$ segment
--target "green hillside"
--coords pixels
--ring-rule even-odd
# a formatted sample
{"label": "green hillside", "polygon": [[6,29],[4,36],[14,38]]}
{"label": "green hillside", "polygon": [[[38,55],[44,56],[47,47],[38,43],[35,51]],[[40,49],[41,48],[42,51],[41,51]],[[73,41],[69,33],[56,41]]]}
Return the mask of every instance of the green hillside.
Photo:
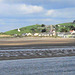
{"label": "green hillside", "polygon": [[71,22],[67,23],[63,23],[55,25],[57,29],[58,32],[69,32],[69,31],[74,29],[75,31],[75,23]]}
{"label": "green hillside", "polygon": [[60,25],[71,26],[71,25],[75,26],[75,23],[70,22],[68,23],[62,23],[58,25]]}
{"label": "green hillside", "polygon": [[[24,33],[35,33],[48,32],[50,31],[50,26],[47,26],[43,24],[41,25],[36,25],[38,24],[34,25],[33,25],[20,28],[20,32],[18,32],[18,29],[16,29],[5,32],[5,34],[9,35],[13,35],[16,34],[20,35]],[[69,23],[65,23],[54,25],[53,26],[57,31],[58,32],[67,32],[73,29],[75,29],[75,23],[71,22]]]}
{"label": "green hillside", "polygon": [[20,32],[18,32],[18,29],[16,29],[5,32],[5,34],[10,34],[11,35],[16,34],[20,34],[18,35],[25,33],[39,33],[43,30],[41,29],[45,29],[44,25],[42,28],[42,25],[30,25],[32,26],[28,26],[20,28]]}

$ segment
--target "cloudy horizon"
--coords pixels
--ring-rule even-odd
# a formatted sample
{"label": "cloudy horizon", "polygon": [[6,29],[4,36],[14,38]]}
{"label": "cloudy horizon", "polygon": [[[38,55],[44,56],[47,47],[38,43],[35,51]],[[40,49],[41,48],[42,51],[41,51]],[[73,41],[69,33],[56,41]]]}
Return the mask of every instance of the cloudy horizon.
{"label": "cloudy horizon", "polygon": [[74,15],[75,17],[75,1],[73,0],[65,0],[67,1],[63,0],[37,0],[39,1],[31,0],[0,0],[0,32],[3,32],[18,28],[23,27],[30,25],[41,24],[51,25],[52,24],[56,24],[68,22],[73,22],[71,21],[75,20]]}

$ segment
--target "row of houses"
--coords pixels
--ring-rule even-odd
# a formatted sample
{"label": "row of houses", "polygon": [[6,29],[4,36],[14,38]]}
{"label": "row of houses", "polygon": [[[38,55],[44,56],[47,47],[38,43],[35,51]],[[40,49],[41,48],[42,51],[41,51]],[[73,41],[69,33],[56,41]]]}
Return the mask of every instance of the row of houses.
{"label": "row of houses", "polygon": [[35,34],[31,33],[25,33],[21,35],[24,36],[52,36],[52,34],[48,33],[33,33]]}
{"label": "row of houses", "polygon": [[[39,37],[43,36],[47,37],[52,36],[56,36],[57,34],[58,37],[65,38],[75,38],[75,33],[74,32],[70,33],[72,32],[57,32],[56,35],[52,33],[33,33],[35,34],[31,33],[24,33],[21,35],[19,35],[23,37],[28,36],[36,36],[34,37],[39,36]],[[14,34],[14,36],[19,36],[16,34]]]}
{"label": "row of houses", "polygon": [[73,30],[74,31],[66,32],[57,32],[57,36],[64,38],[75,38],[75,31]]}
{"label": "row of houses", "polygon": [[[27,36],[40,36],[38,37],[43,36],[54,36],[54,34],[50,33],[33,33],[35,34],[31,33],[24,33],[21,35],[20,36],[24,37]],[[18,34],[14,34],[15,37],[19,36]]]}

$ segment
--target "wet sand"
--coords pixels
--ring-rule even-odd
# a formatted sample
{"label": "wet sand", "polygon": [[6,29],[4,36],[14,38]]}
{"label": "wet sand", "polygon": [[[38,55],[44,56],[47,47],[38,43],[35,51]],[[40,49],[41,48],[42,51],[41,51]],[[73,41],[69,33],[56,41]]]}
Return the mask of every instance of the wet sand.
{"label": "wet sand", "polygon": [[0,38],[0,47],[1,47],[4,46],[2,47],[7,46],[75,46],[75,38],[56,38],[42,37],[24,37],[22,38]]}

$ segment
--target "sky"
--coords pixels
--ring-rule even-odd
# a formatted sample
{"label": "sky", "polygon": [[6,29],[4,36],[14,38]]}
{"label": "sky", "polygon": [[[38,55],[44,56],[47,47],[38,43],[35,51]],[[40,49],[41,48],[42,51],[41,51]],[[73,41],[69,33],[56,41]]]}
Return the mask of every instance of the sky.
{"label": "sky", "polygon": [[0,0],[0,32],[4,32],[15,29],[31,25],[39,24],[52,25],[63,23],[68,22],[73,22],[71,21],[75,20],[75,0]]}

